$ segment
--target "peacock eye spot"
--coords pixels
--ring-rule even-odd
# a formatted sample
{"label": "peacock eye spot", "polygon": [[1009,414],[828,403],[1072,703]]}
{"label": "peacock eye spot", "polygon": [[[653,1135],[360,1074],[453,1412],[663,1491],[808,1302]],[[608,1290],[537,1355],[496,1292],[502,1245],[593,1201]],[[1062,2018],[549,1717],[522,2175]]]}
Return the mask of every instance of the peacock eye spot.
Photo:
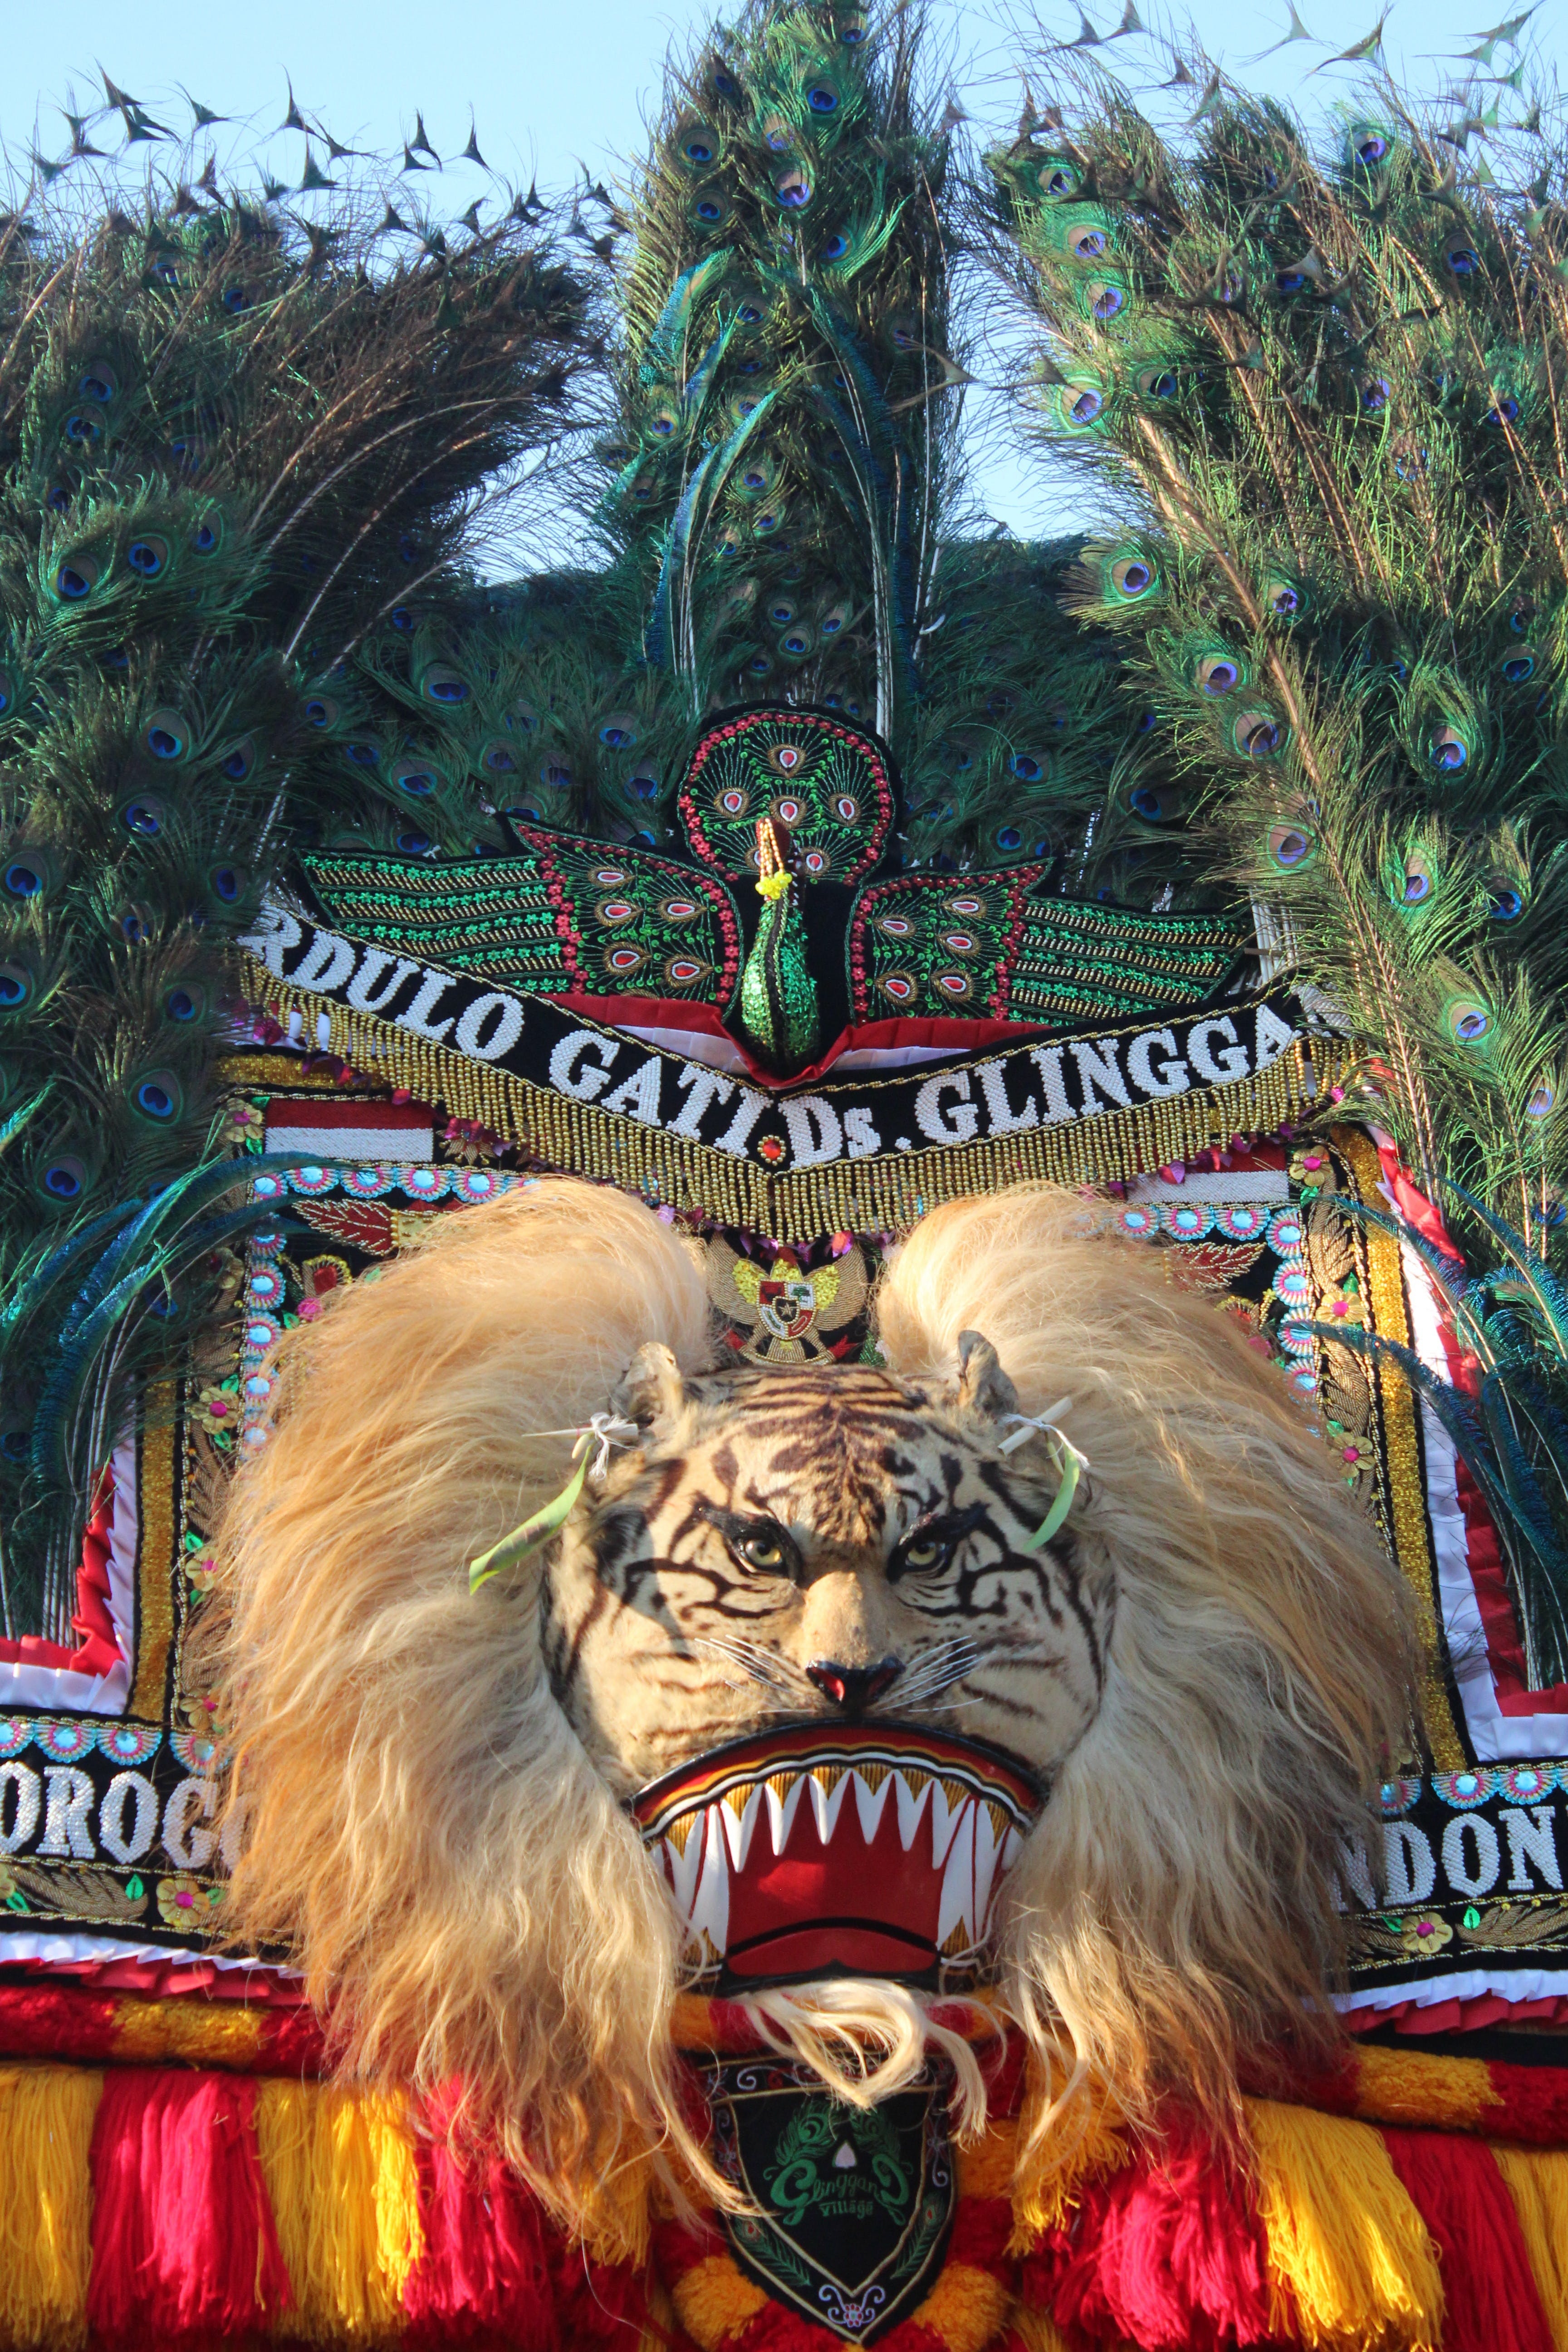
{"label": "peacock eye spot", "polygon": [[1523,901],[1521,893],[1510,887],[1501,886],[1495,889],[1490,898],[1489,911],[1494,919],[1505,922],[1516,920],[1523,911]]}
{"label": "peacock eye spot", "polygon": [[1458,246],[1448,249],[1446,255],[1446,265],[1450,272],[1458,277],[1473,274],[1479,268],[1479,258],[1475,249],[1462,246]]}
{"label": "peacock eye spot", "polygon": [[806,105],[812,112],[821,115],[830,114],[837,110],[839,102],[837,92],[826,84],[814,84],[806,89]]}
{"label": "peacock eye spot", "polygon": [[1086,389],[1071,404],[1070,413],[1075,421],[1080,424],[1091,423],[1099,416],[1103,406],[1103,397],[1097,390]]}
{"label": "peacock eye spot", "polygon": [[822,258],[828,262],[834,262],[843,257],[849,250],[849,238],[840,230],[828,238],[822,247]]}

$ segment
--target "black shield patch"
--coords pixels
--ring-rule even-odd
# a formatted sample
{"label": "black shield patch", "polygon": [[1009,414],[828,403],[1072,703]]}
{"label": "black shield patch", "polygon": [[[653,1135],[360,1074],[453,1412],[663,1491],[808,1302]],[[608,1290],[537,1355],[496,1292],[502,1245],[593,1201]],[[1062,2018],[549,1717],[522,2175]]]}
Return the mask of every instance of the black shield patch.
{"label": "black shield patch", "polygon": [[935,2074],[868,2111],[836,2101],[807,2070],[784,2061],[725,2062],[706,2078],[713,2116],[712,2153],[721,2173],[748,2197],[754,2210],[723,2217],[731,2248],[741,2268],[771,2295],[854,2345],[870,2345],[914,2310],[937,2282],[950,2232],[955,2199],[955,2175],[945,2121],[949,2084]]}

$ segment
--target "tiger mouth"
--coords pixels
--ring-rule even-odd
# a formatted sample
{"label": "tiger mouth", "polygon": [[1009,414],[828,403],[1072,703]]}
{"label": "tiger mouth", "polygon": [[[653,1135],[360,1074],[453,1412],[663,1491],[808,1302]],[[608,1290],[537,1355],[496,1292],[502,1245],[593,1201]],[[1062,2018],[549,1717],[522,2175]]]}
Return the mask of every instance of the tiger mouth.
{"label": "tiger mouth", "polygon": [[930,1982],[973,1970],[984,1948],[1000,1885],[1043,1802],[1039,1790],[1019,1765],[982,1744],[911,1727],[809,1725],[766,1732],[727,1744],[662,1776],[632,1801],[631,1812],[664,1876],[685,1930],[700,1954],[700,1975],[721,1991],[833,1975],[871,1975]]}

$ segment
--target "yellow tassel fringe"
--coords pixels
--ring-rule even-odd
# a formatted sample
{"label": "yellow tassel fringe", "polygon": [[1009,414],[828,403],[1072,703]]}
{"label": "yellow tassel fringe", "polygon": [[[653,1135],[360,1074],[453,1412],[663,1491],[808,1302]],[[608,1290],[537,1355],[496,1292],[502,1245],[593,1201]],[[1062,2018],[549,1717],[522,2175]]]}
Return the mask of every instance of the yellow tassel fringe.
{"label": "yellow tassel fringe", "polygon": [[1558,2352],[1568,2352],[1568,2152],[1494,2146],[1492,2152],[1513,2202],[1542,2306]]}
{"label": "yellow tassel fringe", "polygon": [[103,2081],[100,2074],[74,2066],[16,2066],[0,2067],[0,2340],[16,2352],[69,2352],[85,2342],[91,2216],[90,2142]]}
{"label": "yellow tassel fringe", "polygon": [[256,2131],[259,2156],[280,2246],[294,2290],[294,2305],[277,2322],[279,2333],[314,2344],[391,2345],[402,2332],[404,2286],[422,2247],[415,2154],[401,2100],[311,2084],[271,2079],[260,2085],[256,2106]]}
{"label": "yellow tassel fringe", "polygon": [[1373,2126],[1281,2103],[1248,2100],[1247,2109],[1255,2158],[1256,2193],[1268,2247],[1270,2278],[1277,2307],[1271,2320],[1282,2337],[1319,2352],[1437,2352],[1442,2335],[1443,2293],[1436,2253],[1419,2213],[1399,2180],[1380,2135]]}

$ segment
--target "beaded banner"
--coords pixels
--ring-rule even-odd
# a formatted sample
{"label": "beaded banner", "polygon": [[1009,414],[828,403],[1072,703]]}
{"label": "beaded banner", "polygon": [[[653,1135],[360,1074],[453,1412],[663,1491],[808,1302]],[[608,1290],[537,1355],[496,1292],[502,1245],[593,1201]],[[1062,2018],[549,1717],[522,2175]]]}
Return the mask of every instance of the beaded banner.
{"label": "beaded banner", "polygon": [[638,1187],[658,1200],[791,1241],[906,1225],[935,1202],[1036,1176],[1080,1185],[1155,1170],[1236,1132],[1270,1132],[1303,1113],[1349,1059],[1336,1039],[1310,1040],[1296,1002],[1285,992],[1163,1024],[1126,1024],[1101,1034],[893,1068],[770,1090],[587,1016],[566,999],[531,1000],[405,958],[313,925],[286,908],[273,907],[249,940],[244,983],[250,1001],[278,1024],[313,1036],[352,1064],[483,1128],[542,1163]]}

